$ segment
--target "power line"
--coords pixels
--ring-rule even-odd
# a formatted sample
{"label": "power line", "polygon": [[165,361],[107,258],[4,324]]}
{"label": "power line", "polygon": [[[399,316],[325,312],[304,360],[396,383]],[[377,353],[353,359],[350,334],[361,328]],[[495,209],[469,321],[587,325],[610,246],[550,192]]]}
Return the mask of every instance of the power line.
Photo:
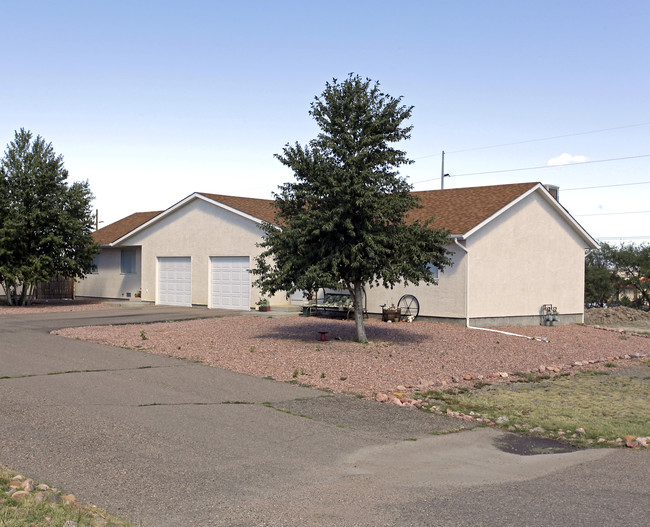
{"label": "power line", "polygon": [[628,183],[618,184],[605,185],[595,186],[581,187],[562,189],[562,192],[577,190],[584,190],[591,189],[606,188],[637,185],[650,184],[650,181],[645,181],[643,182]]}
{"label": "power line", "polygon": [[650,239],[650,235],[648,236],[623,236],[603,237],[595,237],[596,239],[601,240],[610,240],[631,239]]}
{"label": "power line", "polygon": [[[586,131],[567,134],[527,140],[508,143],[497,144],[485,146],[462,149],[454,151],[446,152],[446,154],[450,154],[488,149],[537,142],[545,141],[555,139],[577,136],[603,132],[630,128],[650,125],[650,122],[645,122],[636,124]],[[423,159],[437,156],[437,153],[414,158],[415,159]]]}
{"label": "power line", "polygon": [[[644,154],[642,155],[621,157],[619,158],[614,158],[599,160],[586,161],[578,163],[572,163],[564,165],[546,165],[522,168],[508,169],[472,173],[456,174],[450,174],[449,177],[462,177],[480,175],[487,175],[499,173],[515,172],[532,170],[556,168],[561,168],[571,166],[575,166],[598,163],[641,158],[646,157],[650,157],[650,154]],[[436,180],[439,178],[431,178],[429,179],[413,182],[415,184]]]}
{"label": "power line", "polygon": [[578,217],[593,216],[614,215],[636,214],[650,213],[650,210],[646,210],[644,211],[636,211],[616,212],[600,213],[584,214],[580,214],[574,216]]}

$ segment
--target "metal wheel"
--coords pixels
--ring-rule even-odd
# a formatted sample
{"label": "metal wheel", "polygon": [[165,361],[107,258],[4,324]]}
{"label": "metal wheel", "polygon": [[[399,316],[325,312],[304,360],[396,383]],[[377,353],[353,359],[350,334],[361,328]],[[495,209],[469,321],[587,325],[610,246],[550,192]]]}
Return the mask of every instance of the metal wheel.
{"label": "metal wheel", "polygon": [[419,303],[416,297],[412,295],[405,295],[400,298],[397,307],[401,308],[401,317],[407,317],[412,316],[414,321],[418,316],[420,308]]}

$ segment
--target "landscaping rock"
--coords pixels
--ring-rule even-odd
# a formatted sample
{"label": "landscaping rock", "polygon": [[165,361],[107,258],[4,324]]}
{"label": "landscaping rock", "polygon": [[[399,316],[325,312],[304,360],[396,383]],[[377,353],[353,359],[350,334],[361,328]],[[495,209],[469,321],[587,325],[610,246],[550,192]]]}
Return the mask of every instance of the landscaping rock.
{"label": "landscaping rock", "polygon": [[501,416],[497,418],[495,422],[498,424],[505,424],[509,422],[509,418],[505,416]]}
{"label": "landscaping rock", "polygon": [[377,402],[387,402],[389,399],[388,395],[383,393],[378,393],[375,398]]}
{"label": "landscaping rock", "polygon": [[20,501],[26,498],[26,497],[30,496],[30,492],[24,490],[20,490],[15,492],[11,494],[12,499]]}

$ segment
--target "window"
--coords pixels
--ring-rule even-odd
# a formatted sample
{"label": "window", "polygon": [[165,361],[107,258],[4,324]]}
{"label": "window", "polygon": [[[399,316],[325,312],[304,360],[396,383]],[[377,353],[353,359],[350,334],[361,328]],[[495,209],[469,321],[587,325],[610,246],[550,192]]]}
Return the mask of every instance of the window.
{"label": "window", "polygon": [[91,263],[91,267],[89,273],[92,274],[98,274],[99,272],[98,259],[98,254],[97,256],[96,254]]}
{"label": "window", "polygon": [[135,249],[122,249],[121,252],[121,274],[132,274],[136,273],[136,253]]}
{"label": "window", "polygon": [[435,280],[438,280],[439,276],[439,271],[438,267],[430,263],[430,264],[427,265],[428,269],[432,271]]}

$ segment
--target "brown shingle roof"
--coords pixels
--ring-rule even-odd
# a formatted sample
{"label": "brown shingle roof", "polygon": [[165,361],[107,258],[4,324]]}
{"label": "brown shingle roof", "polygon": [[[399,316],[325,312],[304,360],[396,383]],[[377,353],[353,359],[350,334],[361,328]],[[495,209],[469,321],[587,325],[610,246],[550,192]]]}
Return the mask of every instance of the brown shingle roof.
{"label": "brown shingle roof", "polygon": [[[537,183],[514,184],[414,192],[419,199],[424,208],[412,210],[409,214],[409,219],[422,221],[434,217],[433,225],[437,228],[445,228],[457,235],[466,233],[536,185]],[[272,200],[203,193],[198,194],[254,217],[272,223],[276,223],[275,212]],[[107,244],[115,241],[160,214],[162,211],[136,213],[96,231],[93,236],[100,244]]]}
{"label": "brown shingle roof", "polygon": [[409,214],[409,219],[422,221],[434,217],[433,227],[449,229],[452,234],[460,235],[466,233],[536,185],[538,183],[523,183],[519,184],[513,184],[477,187],[413,192],[419,199],[424,208],[412,210]]}
{"label": "brown shingle roof", "polygon": [[272,223],[276,222],[275,211],[272,200],[240,197],[203,193],[198,193],[203,196],[245,213],[256,218]]}
{"label": "brown shingle roof", "polygon": [[151,212],[138,212],[124,218],[108,225],[94,232],[93,235],[95,241],[103,245],[112,243],[161,213],[163,211],[153,211]]}

